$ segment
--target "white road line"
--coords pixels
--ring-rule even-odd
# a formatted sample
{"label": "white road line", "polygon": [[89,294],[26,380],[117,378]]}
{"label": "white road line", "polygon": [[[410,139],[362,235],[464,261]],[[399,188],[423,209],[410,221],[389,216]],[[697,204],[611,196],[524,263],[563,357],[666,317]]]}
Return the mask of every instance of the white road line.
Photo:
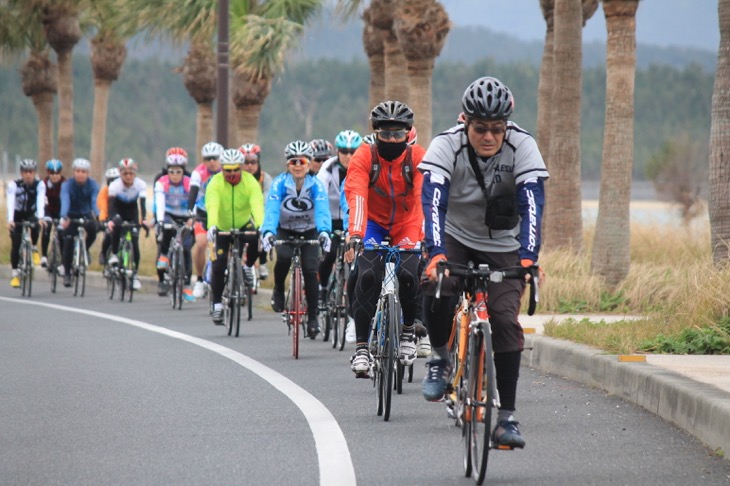
{"label": "white road line", "polygon": [[313,434],[317,451],[321,486],[356,485],[356,478],[348,446],[343,433],[331,412],[314,396],[283,375],[255,360],[241,353],[209,341],[165,328],[140,321],[94,311],[40,302],[12,298],[0,297],[0,300],[20,304],[40,306],[64,311],[77,313],[118,322],[187,342],[216,353],[229,359],[256,374],[282,393],[288,398],[301,410]]}

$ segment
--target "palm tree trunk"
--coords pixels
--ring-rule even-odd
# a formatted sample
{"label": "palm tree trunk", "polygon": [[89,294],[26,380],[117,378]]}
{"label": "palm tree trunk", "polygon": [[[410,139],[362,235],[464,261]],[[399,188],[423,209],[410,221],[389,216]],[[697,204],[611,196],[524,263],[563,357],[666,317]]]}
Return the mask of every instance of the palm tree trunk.
{"label": "palm tree trunk", "polygon": [[202,102],[197,104],[196,121],[196,156],[200,155],[203,146],[210,141],[214,140],[213,133],[213,102]]}
{"label": "palm tree trunk", "polygon": [[370,70],[369,97],[369,103],[368,108],[370,109],[374,107],[380,102],[385,100],[385,57],[383,53],[371,55],[368,59]]}
{"label": "palm tree trunk", "polygon": [[711,238],[713,261],[717,266],[727,265],[730,258],[730,192],[728,188],[730,184],[730,0],[719,0],[718,11],[720,34],[720,43],[718,53],[718,60],[712,102],[712,115],[710,145],[710,198],[709,211],[711,227]]}
{"label": "palm tree trunk", "polygon": [[556,249],[561,248],[579,252],[582,248],[581,163],[580,138],[582,62],[582,13],[581,0],[556,0],[554,15],[554,79],[561,80],[560,84],[555,84],[551,101],[555,107],[560,107],[560,116],[552,117],[552,133],[560,135],[551,137],[549,154],[551,179],[547,186],[546,207],[547,214],[544,231],[544,244],[546,248]]}
{"label": "palm tree trunk", "polygon": [[551,109],[552,104],[551,99],[554,87],[553,66],[554,30],[553,7],[553,0],[542,0],[541,4],[546,22],[546,29],[543,53],[542,57],[538,88],[537,125],[537,136],[538,146],[549,169],[550,169],[548,158],[550,145]]}
{"label": "palm tree trunk", "polygon": [[236,119],[238,134],[238,140],[249,141],[255,142],[258,138],[258,132],[259,120],[263,104],[252,104],[236,107]]}
{"label": "palm tree trunk", "polygon": [[104,173],[106,125],[108,110],[108,102],[111,85],[111,81],[104,79],[96,79],[94,85],[94,100],[92,120],[92,127],[90,156],[91,166],[90,177],[94,179],[98,182],[102,181]]}
{"label": "palm tree trunk", "polygon": [[625,278],[630,268],[630,195],[633,160],[634,130],[634,96],[636,53],[636,12],[639,0],[604,0],[603,5],[607,28],[606,63],[606,105],[599,205],[592,255],[592,271],[605,279],[608,284],[615,285]]}
{"label": "palm tree trunk", "polygon": [[39,147],[38,160],[41,165],[42,164],[53,157],[53,116],[54,94],[50,92],[42,92],[31,96],[33,104],[37,114],[38,122],[38,149]]}
{"label": "palm tree trunk", "polygon": [[434,63],[434,58],[423,58],[425,59],[409,60],[407,66],[411,100],[410,107],[416,115],[414,118],[414,125],[416,128],[418,139],[421,145],[428,146],[431,140],[432,108],[432,78]]}
{"label": "palm tree trunk", "polygon": [[407,62],[402,50],[394,33],[391,31],[384,40],[385,94],[384,98],[388,100],[397,100],[405,103],[409,103],[409,79],[407,69]]}
{"label": "palm tree trunk", "polygon": [[59,103],[58,110],[58,158],[64,163],[70,165],[74,157],[74,135],[73,102],[74,94],[73,83],[72,62],[71,49],[67,52],[58,53],[58,57],[57,61],[59,73],[58,82]]}

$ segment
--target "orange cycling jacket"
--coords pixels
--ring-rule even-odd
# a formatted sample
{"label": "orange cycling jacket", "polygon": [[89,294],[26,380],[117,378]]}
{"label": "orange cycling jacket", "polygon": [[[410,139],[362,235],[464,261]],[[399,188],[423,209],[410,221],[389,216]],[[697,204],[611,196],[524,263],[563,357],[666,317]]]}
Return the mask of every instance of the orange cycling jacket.
{"label": "orange cycling jacket", "polygon": [[394,232],[405,227],[417,228],[418,233],[410,237],[420,239],[423,222],[423,217],[421,201],[422,173],[416,169],[425,154],[424,148],[416,144],[411,147],[413,186],[409,187],[403,176],[403,165],[406,158],[406,152],[392,162],[386,160],[378,155],[381,166],[380,173],[376,182],[370,187],[370,176],[372,164],[372,152],[369,144],[362,144],[351,158],[345,179],[344,188],[349,209],[349,235],[365,236],[368,220],[375,222],[390,232]]}

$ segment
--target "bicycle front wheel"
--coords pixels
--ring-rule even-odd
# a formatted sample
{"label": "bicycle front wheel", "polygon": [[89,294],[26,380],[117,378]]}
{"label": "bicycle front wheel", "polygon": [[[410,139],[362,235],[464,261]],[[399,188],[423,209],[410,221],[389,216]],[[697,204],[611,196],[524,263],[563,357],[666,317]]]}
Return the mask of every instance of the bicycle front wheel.
{"label": "bicycle front wheel", "polygon": [[485,479],[488,462],[492,429],[492,410],[494,403],[494,373],[491,337],[490,333],[478,332],[470,337],[470,358],[469,371],[469,396],[471,413],[469,423],[471,461],[473,468],[472,474],[477,485],[481,485]]}
{"label": "bicycle front wheel", "polygon": [[31,249],[28,244],[24,242],[21,247],[20,258],[20,270],[21,276],[22,296],[31,297],[32,275],[32,260],[31,262],[32,254]]}
{"label": "bicycle front wheel", "polygon": [[114,269],[108,263],[103,270],[105,276],[108,295],[110,300],[114,298],[116,287],[116,279],[114,273]]}
{"label": "bicycle front wheel", "polygon": [[390,417],[392,393],[394,386],[394,379],[396,371],[395,366],[395,362],[397,359],[396,338],[396,334],[398,330],[399,320],[395,296],[391,294],[387,298],[383,314],[383,321],[381,325],[385,326],[382,330],[385,337],[382,360],[383,372],[384,411],[383,413],[384,421],[388,421]]}
{"label": "bicycle front wheel", "polygon": [[233,287],[235,297],[232,301],[234,320],[233,324],[235,327],[235,337],[239,337],[240,328],[241,310],[245,293],[248,288],[244,282],[242,270],[240,263],[234,266],[236,267],[236,279],[234,289]]}
{"label": "bicycle front wheel", "polygon": [[59,246],[58,238],[54,235],[51,245],[51,251],[49,260],[48,267],[50,273],[51,287],[51,292],[56,293],[58,274],[58,269],[61,264],[61,254]]}
{"label": "bicycle front wheel", "polygon": [[128,284],[129,296],[128,301],[132,303],[134,291],[134,281],[136,276],[136,272],[134,266],[135,257],[134,252],[133,246],[129,241],[125,241],[126,245],[124,261],[124,274]]}
{"label": "bicycle front wheel", "polygon": [[336,333],[340,352],[344,349],[346,338],[346,329],[348,321],[347,302],[347,297],[345,291],[346,281],[344,268],[340,270],[340,281],[335,292],[336,307],[335,320]]}
{"label": "bicycle front wheel", "polygon": [[296,360],[299,356],[299,334],[302,321],[302,281],[301,268],[297,266],[294,268],[291,285],[292,285],[292,306],[293,320],[292,345],[293,355]]}

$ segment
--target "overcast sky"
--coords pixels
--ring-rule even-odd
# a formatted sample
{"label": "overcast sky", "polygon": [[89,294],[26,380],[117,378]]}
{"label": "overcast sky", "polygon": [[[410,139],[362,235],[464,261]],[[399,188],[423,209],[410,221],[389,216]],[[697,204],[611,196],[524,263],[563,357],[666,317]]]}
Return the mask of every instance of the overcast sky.
{"label": "overcast sky", "polygon": [[[637,13],[637,42],[665,46],[677,45],[700,48],[717,51],[719,43],[718,8],[717,0],[641,0]],[[526,40],[544,40],[545,25],[539,6],[539,0],[441,0],[454,24],[459,25],[481,25],[497,31],[504,31]],[[587,42],[596,40],[605,42],[606,36],[605,20],[601,6],[584,28],[583,40]]]}

